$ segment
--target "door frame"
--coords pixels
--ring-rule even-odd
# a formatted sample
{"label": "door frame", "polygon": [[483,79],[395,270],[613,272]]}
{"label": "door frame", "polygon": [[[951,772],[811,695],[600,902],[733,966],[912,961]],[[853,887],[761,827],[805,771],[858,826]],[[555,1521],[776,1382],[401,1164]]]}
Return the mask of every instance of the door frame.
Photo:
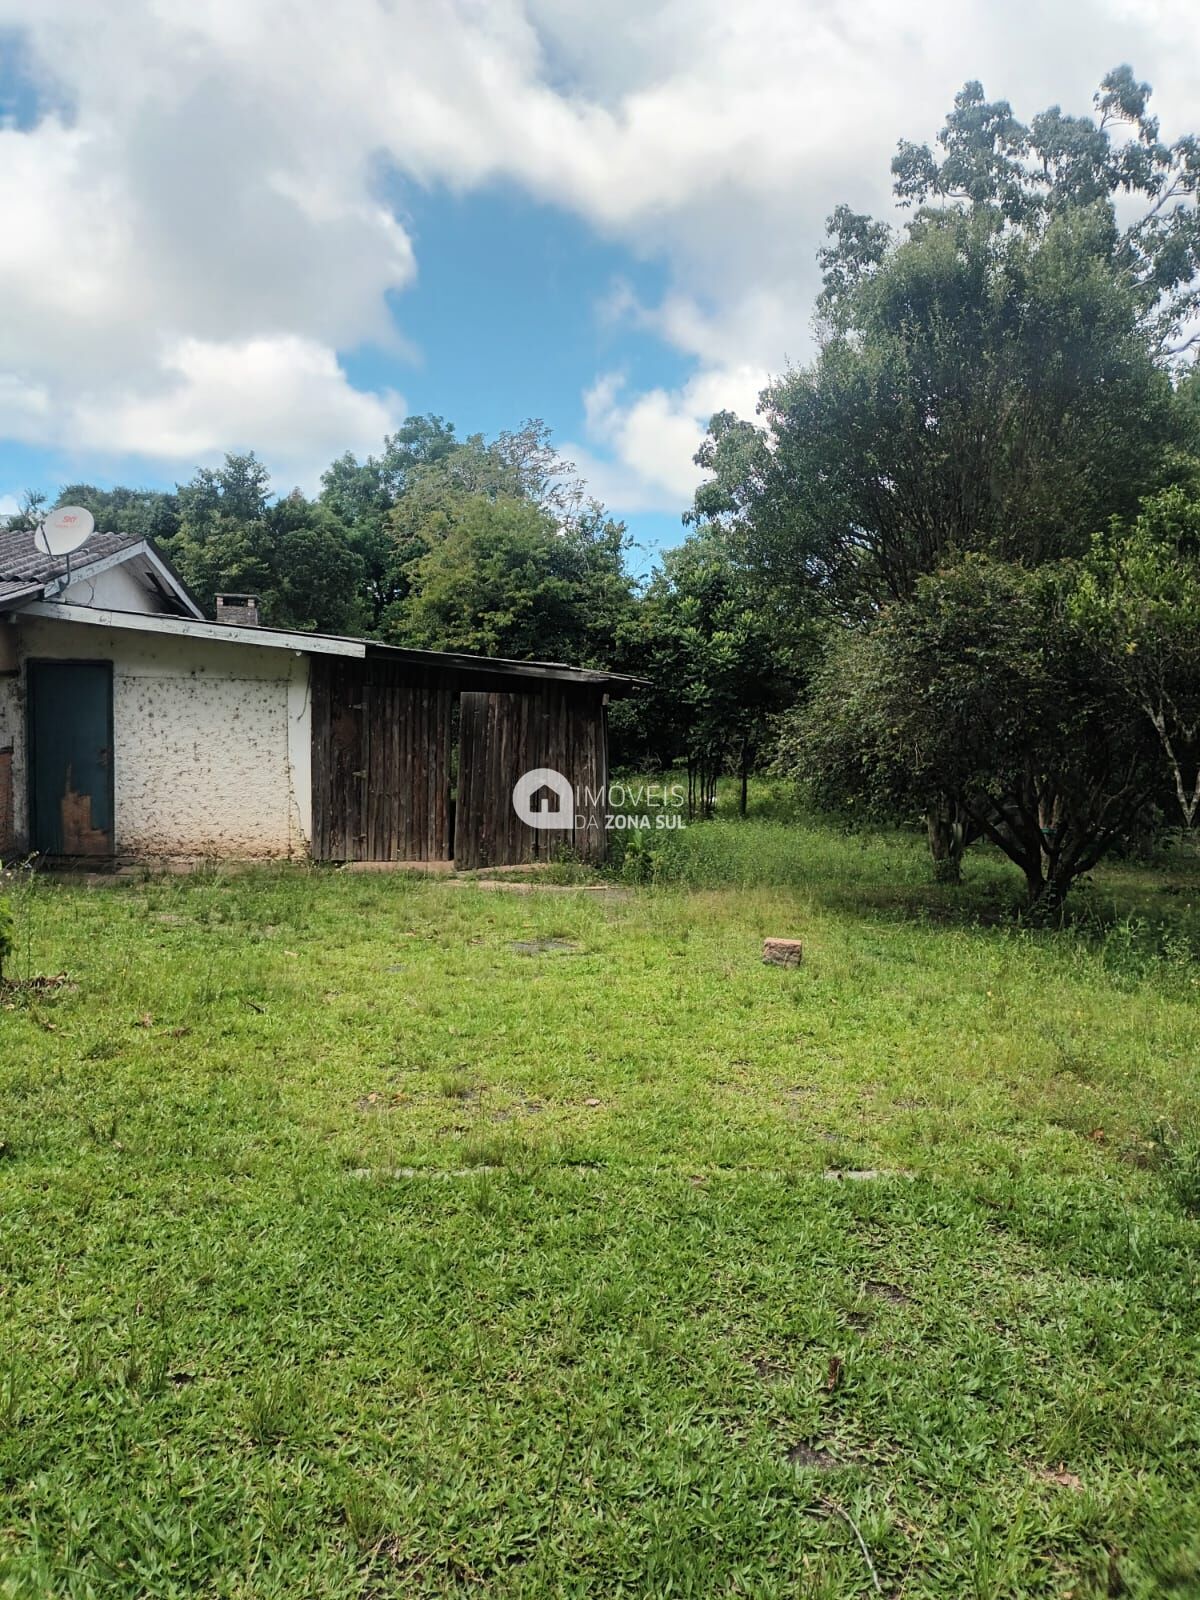
{"label": "door frame", "polygon": [[107,768],[107,797],[112,836],[109,857],[88,858],[98,860],[111,859],[116,853],[116,829],[113,688],[113,664],[111,660],[81,657],[41,657],[28,657],[25,664],[26,799],[29,849],[37,852],[38,821],[36,795],[36,766],[37,740],[33,685],[38,669],[43,666],[82,666],[103,668],[107,679],[106,708],[106,747],[109,753]]}

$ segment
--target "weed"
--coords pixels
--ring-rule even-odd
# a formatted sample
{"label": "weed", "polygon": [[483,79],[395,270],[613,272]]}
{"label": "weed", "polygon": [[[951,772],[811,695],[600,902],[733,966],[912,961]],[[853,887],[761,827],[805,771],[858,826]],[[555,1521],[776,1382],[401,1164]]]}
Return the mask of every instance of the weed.
{"label": "weed", "polygon": [[252,1441],[257,1445],[266,1446],[294,1435],[303,1421],[303,1401],[301,1385],[296,1374],[286,1370],[271,1372],[254,1382],[245,1398],[243,1409],[244,1425]]}
{"label": "weed", "polygon": [[1170,1124],[1160,1121],[1152,1129],[1149,1137],[1156,1156],[1156,1164],[1173,1199],[1188,1215],[1200,1217],[1200,1133],[1193,1129],[1182,1132]]}

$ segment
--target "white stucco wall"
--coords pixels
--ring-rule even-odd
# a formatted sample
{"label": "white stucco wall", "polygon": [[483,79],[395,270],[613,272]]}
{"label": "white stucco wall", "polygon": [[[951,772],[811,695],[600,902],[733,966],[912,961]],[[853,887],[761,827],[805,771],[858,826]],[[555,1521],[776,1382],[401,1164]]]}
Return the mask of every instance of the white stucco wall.
{"label": "white stucco wall", "polygon": [[311,835],[311,708],[307,657],[291,650],[155,635],[46,619],[18,619],[19,678],[0,679],[0,745],[12,742],[15,831],[19,844],[29,838],[24,713],[25,663],[31,658],[107,660],[113,663],[115,848],[118,855],[138,858],[170,856],[285,857],[306,853]]}
{"label": "white stucco wall", "polygon": [[149,613],[164,610],[163,602],[137,577],[127,564],[112,566],[91,578],[82,578],[72,583],[55,598],[65,603],[92,606],[96,608]]}

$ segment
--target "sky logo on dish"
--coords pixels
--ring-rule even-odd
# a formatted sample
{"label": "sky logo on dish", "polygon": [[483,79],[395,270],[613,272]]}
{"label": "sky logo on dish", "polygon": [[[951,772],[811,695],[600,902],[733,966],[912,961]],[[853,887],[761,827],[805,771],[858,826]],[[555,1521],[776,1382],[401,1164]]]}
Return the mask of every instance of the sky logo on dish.
{"label": "sky logo on dish", "polygon": [[521,821],[532,828],[540,830],[571,830],[575,824],[575,800],[573,786],[567,778],[554,769],[538,768],[525,772],[514,786],[512,796],[514,810]]}

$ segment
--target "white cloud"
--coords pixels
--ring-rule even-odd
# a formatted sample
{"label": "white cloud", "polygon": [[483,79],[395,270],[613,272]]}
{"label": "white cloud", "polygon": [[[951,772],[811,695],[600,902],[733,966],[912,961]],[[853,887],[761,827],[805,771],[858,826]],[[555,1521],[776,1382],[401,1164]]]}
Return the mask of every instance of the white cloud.
{"label": "white cloud", "polygon": [[[762,369],[744,365],[703,370],[677,390],[657,388],[629,395],[620,373],[603,374],[584,396],[587,443],[566,445],[565,453],[574,460],[595,495],[625,511],[680,511],[689,504],[699,475],[693,459],[711,415],[719,409],[731,409],[750,416],[769,373]],[[603,448],[605,456],[597,456],[594,449]]]}
{"label": "white cloud", "polygon": [[397,339],[386,297],[414,280],[411,240],[377,199],[380,165],[463,190],[498,177],[575,212],[637,253],[666,259],[672,284],[660,305],[609,308],[639,319],[695,360],[696,375],[673,391],[595,388],[586,448],[625,506],[686,503],[696,475],[690,461],[707,409],[747,406],[764,375],[807,353],[822,220],[839,200],[877,211],[888,207],[888,162],[898,137],[931,138],[963,79],[977,76],[1025,115],[1053,101],[1084,110],[1103,70],[1124,59],[1155,82],[1166,133],[1182,132],[1200,96],[1200,51],[1189,0],[928,0],[901,8],[889,0],[797,0],[621,0],[585,7],[568,0],[343,0],[334,12],[310,0],[112,0],[0,0],[0,24],[24,29],[59,106],[33,129],[0,129],[0,429],[29,442],[141,453],[174,463],[252,436],[282,464],[325,458],[392,420],[396,398],[356,395],[334,352]]}
{"label": "white cloud", "polygon": [[230,447],[254,447],[269,461],[284,484],[298,483],[312,491],[330,458],[330,438],[340,441],[339,447],[367,451],[404,417],[404,402],[392,392],[379,396],[352,388],[332,351],[319,343],[293,336],[255,338],[237,343],[183,339],[162,355],[161,366],[169,381],[147,392],[125,391],[104,398],[83,394],[72,401],[72,437],[82,447],[177,460],[206,461]]}

